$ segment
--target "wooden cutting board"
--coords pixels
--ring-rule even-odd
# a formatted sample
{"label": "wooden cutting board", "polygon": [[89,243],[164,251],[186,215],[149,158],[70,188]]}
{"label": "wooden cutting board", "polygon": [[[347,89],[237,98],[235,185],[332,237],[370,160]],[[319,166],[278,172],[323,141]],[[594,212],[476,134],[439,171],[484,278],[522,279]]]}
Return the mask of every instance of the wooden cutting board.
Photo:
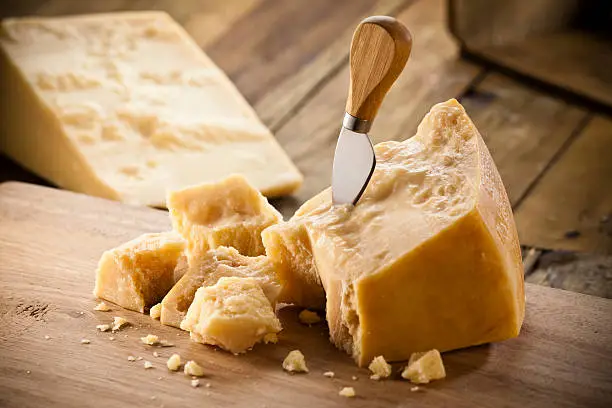
{"label": "wooden cutting board", "polygon": [[[19,183],[0,184],[0,407],[163,406],[330,407],[334,406],[461,407],[488,406],[549,407],[612,407],[612,301],[527,284],[527,315],[520,337],[503,342],[443,354],[448,377],[411,392],[412,385],[395,374],[393,379],[378,382],[370,380],[368,371],[356,367],[351,359],[330,344],[325,324],[308,327],[298,324],[296,308],[283,308],[280,313],[284,328],[278,345],[260,345],[247,355],[237,356],[189,341],[187,333],[161,325],[147,316],[114,307],[110,313],[92,311],[97,302],[92,296],[95,266],[102,251],[145,232],[165,230],[171,227],[166,212],[150,209],[138,208],[67,192]],[[165,366],[166,358],[173,353],[198,362],[207,370],[199,388],[192,388],[188,376],[168,371]],[[281,363],[288,351],[299,348],[305,354],[310,373],[292,376],[282,370]],[[123,316],[131,322],[131,326],[114,334],[97,332],[95,325],[111,322],[113,316]],[[175,347],[157,348],[143,345],[138,338],[151,332],[174,343]],[[358,397],[349,400],[337,394],[344,385],[354,387]],[[336,377],[332,379],[323,376],[324,371],[335,371]],[[128,362],[128,355],[144,357],[141,361]],[[152,361],[154,368],[145,370],[142,363]],[[90,344],[81,344],[81,339],[90,339]]]}

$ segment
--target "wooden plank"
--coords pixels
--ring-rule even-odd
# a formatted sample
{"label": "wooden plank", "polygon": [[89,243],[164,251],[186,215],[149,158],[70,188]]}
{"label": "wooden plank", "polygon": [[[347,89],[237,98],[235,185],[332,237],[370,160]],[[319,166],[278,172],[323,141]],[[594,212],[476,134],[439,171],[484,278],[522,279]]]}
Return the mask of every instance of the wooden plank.
{"label": "wooden plank", "polygon": [[[483,137],[503,180],[512,205],[516,205],[550,162],[559,152],[578,128],[582,125],[587,117],[587,112],[576,106],[532,89],[500,74],[492,73],[460,99],[462,103]],[[550,201],[546,207],[554,206],[556,201]]]}
{"label": "wooden plank", "polygon": [[[508,341],[446,353],[444,357],[448,378],[420,387],[421,392],[410,392],[411,384],[399,379],[394,364],[394,378],[386,381],[370,381],[368,370],[357,368],[351,359],[329,343],[325,325],[306,327],[297,323],[297,310],[285,307],[280,313],[284,328],[277,345],[258,346],[246,355],[236,356],[191,342],[185,333],[161,325],[147,316],[115,307],[111,313],[93,312],[96,302],[91,296],[96,262],[102,251],[144,232],[167,229],[169,225],[167,214],[158,210],[139,208],[77,194],[18,183],[0,185],[0,298],[0,407],[161,406],[189,406],[203,403],[212,406],[264,406],[325,407],[346,406],[348,401],[337,394],[342,386],[354,386],[358,396],[350,402],[351,406],[491,407],[506,406],[537,407],[605,407],[612,398],[612,301],[527,284],[527,313],[521,336]],[[201,383],[210,383],[211,387],[191,388],[188,378],[181,373],[171,373],[163,366],[170,353],[179,353],[183,358],[197,360],[207,372]],[[288,375],[279,367],[287,351],[300,348],[306,356],[310,373],[305,375]],[[96,332],[95,325],[110,322],[113,316],[124,316],[132,323],[130,327],[114,334]],[[175,347],[158,349],[143,345],[138,338],[152,332],[175,343]],[[142,361],[128,362],[127,355],[140,356],[153,363],[154,369],[144,370]],[[329,370],[336,372],[335,379],[325,378],[322,373]],[[88,345],[79,344],[84,337],[92,342]],[[162,354],[159,358],[152,356],[153,350]]]}
{"label": "wooden plank", "polygon": [[546,251],[538,259],[536,268],[526,278],[527,282],[607,298],[612,299],[612,256],[608,255],[583,254],[566,251]]}
{"label": "wooden plank", "polygon": [[[310,61],[314,59],[329,46],[333,39],[340,36],[372,11],[373,3],[369,0],[339,0],[331,3],[327,0],[309,0],[307,6],[302,2],[265,1],[237,23],[220,39],[205,49],[209,55],[231,78],[250,103],[255,104],[266,94],[287,79],[291,77]],[[326,66],[321,65],[319,75],[327,75]]]}
{"label": "wooden plank", "polygon": [[487,46],[470,49],[471,53],[489,60],[522,74],[553,85],[563,90],[569,91],[592,99],[611,108],[612,105],[612,46],[606,38],[591,33],[580,31],[564,31],[538,36],[530,37],[523,41],[497,46]]}
{"label": "wooden plank", "polygon": [[[338,36],[331,38],[329,44],[315,57],[298,68],[297,72],[276,85],[273,89],[269,89],[266,93],[255,105],[255,109],[266,124],[274,131],[278,130],[304,103],[340,69],[348,63],[348,55],[350,42],[354,31],[364,14],[347,26],[343,32]],[[367,14],[374,15],[388,15],[395,16],[400,9],[411,3],[404,0],[380,0],[373,3],[372,7]]]}
{"label": "wooden plank", "polygon": [[597,115],[589,123],[584,130],[568,149],[541,179],[515,212],[521,244],[550,249],[559,249],[612,254],[612,228],[610,228],[610,217],[612,213],[612,190],[610,186],[610,177],[612,173],[612,162],[609,155],[612,150],[612,119]]}
{"label": "wooden plank", "polygon": [[[444,1],[421,0],[410,6],[398,15],[398,19],[408,26],[414,37],[413,53],[401,77],[391,90],[384,101],[371,133],[374,142],[389,140],[402,140],[413,135],[420,120],[433,104],[460,94],[480,72],[479,68],[457,59],[455,46],[444,28]],[[276,133],[278,139],[305,176],[305,182],[295,199],[280,200],[274,201],[286,216],[292,214],[299,204],[329,185],[332,165],[333,153],[343,115],[348,89],[349,74],[347,66],[339,72],[298,112]]]}

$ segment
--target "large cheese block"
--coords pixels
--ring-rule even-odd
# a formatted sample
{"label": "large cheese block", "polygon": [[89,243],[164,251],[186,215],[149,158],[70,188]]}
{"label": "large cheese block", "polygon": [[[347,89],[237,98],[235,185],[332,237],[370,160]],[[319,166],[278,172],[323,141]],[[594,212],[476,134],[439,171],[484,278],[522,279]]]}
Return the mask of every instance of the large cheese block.
{"label": "large cheese block", "polygon": [[[331,339],[338,347],[348,351],[362,367],[379,355],[390,361],[407,360],[413,352],[434,349],[444,351],[511,338],[518,335],[524,315],[523,271],[517,234],[509,202],[498,172],[480,135],[460,104],[454,100],[435,105],[420,125],[415,136],[403,142],[387,142],[376,146],[377,165],[374,174],[357,206],[332,206],[330,190],[326,190],[306,203],[291,222],[303,224],[309,235],[313,259],[327,298],[326,310]],[[309,262],[301,262],[306,267],[293,269],[296,274],[311,274]]]}
{"label": "large cheese block", "polygon": [[227,277],[253,278],[261,287],[270,302],[275,303],[278,297],[281,287],[273,265],[266,256],[249,257],[241,255],[235,248],[219,247],[204,254],[190,264],[187,271],[165,296],[161,304],[161,324],[179,327],[189,307],[193,301],[196,292],[199,288],[215,285],[220,278]]}
{"label": "large cheese block", "polygon": [[233,175],[214,183],[205,183],[176,191],[170,191],[166,199],[173,226],[187,241],[187,254],[189,263],[195,262],[199,256],[209,250],[221,246],[230,246],[236,248],[242,255],[255,256],[262,255],[265,251],[260,234],[265,228],[282,220],[281,214],[269,204],[266,198],[259,192],[241,175]]}
{"label": "large cheese block", "polygon": [[234,173],[242,174],[258,189],[270,197],[290,193],[301,184],[302,176],[249,105],[225,75],[199,48],[183,29],[164,12],[132,12],[71,17],[8,19],[3,21],[0,39],[0,149],[23,166],[63,188],[135,204],[163,206],[166,190],[217,180]]}
{"label": "large cheese block", "polygon": [[221,277],[216,284],[198,289],[185,317],[181,324],[181,329],[189,331],[191,339],[197,342],[214,345],[236,354],[245,352],[261,341],[268,342],[277,342],[277,334],[282,328],[281,324],[275,313],[274,307],[264,293],[258,281],[252,278],[238,277]]}
{"label": "large cheese block", "polygon": [[184,242],[179,235],[174,232],[162,232],[142,235],[117,247],[104,252],[98,263],[96,274],[94,293],[96,297],[108,300],[128,309],[143,312],[148,308],[159,302],[175,283],[175,270],[178,260],[184,249]]}

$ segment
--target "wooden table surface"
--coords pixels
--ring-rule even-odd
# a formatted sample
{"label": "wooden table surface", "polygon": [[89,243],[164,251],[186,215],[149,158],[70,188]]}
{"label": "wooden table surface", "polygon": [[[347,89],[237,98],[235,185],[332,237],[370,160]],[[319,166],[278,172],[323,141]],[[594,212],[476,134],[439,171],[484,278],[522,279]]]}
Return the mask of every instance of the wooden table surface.
{"label": "wooden table surface", "polygon": [[[0,4],[0,17],[37,14],[45,16],[125,10],[164,9],[184,26],[214,61],[228,74],[273,132],[305,176],[305,184],[298,194],[273,202],[288,217],[305,200],[329,184],[333,151],[344,107],[348,84],[348,51],[351,36],[357,23],[367,15],[384,14],[396,16],[411,29],[414,39],[414,49],[406,70],[389,94],[371,132],[374,141],[402,140],[413,135],[420,120],[433,104],[452,97],[459,98],[483,135],[501,174],[512,202],[521,241],[525,248],[527,281],[612,298],[612,118],[573,102],[540,91],[501,74],[460,58],[457,46],[447,31],[445,21],[446,5],[443,0],[318,0],[293,1],[272,0],[9,0]],[[0,156],[0,180],[16,180],[47,184],[6,158]]]}
{"label": "wooden table surface", "polygon": [[[0,408],[74,407],[271,407],[458,407],[609,408],[612,401],[612,300],[526,284],[526,317],[519,338],[442,354],[448,378],[421,386],[418,392],[411,391],[412,385],[399,378],[400,363],[395,364],[391,380],[370,381],[368,369],[359,369],[348,355],[332,346],[325,323],[308,327],[298,323],[298,309],[290,307],[279,310],[283,328],[277,345],[258,345],[246,355],[237,356],[190,341],[187,333],[161,324],[150,317],[113,306],[110,312],[93,311],[96,301],[92,295],[96,264],[102,252],[142,233],[169,229],[170,219],[165,211],[132,206],[74,193],[20,183],[0,184],[0,306]],[[175,352],[202,365],[206,373],[199,388],[192,388],[182,372],[170,372],[165,368],[166,359]],[[305,354],[310,373],[292,375],[283,371],[280,364],[290,350],[299,349]],[[125,317],[132,325],[116,333],[96,331],[96,325],[110,323],[114,315]],[[151,332],[175,345],[162,348],[144,345],[138,340]],[[348,400],[337,394],[344,386],[354,387],[358,397]],[[323,377],[323,372],[335,371],[335,379]],[[151,361],[153,369],[144,370],[144,361]],[[144,358],[129,363],[128,355]],[[90,344],[81,344],[82,339],[90,340]]]}

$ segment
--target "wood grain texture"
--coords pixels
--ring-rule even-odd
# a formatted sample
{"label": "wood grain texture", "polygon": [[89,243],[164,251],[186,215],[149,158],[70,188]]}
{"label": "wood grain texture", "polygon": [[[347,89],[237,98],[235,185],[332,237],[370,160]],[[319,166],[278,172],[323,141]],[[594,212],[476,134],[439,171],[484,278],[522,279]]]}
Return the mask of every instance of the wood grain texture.
{"label": "wood grain texture", "polygon": [[500,46],[488,46],[470,50],[473,53],[522,74],[553,85],[563,90],[569,91],[592,99],[609,107],[612,107],[612,44],[605,38],[593,34],[580,31],[566,31],[539,36],[535,36],[522,41]]}
{"label": "wood grain texture", "polygon": [[400,22],[392,17],[384,16],[372,16],[361,22],[356,29],[351,43],[350,60],[350,82],[346,108],[346,112],[355,117],[369,122],[373,121],[384,98],[391,87],[403,70],[412,50],[412,38],[407,28]]}
{"label": "wood grain texture", "polygon": [[[157,210],[132,207],[113,202],[62,191],[18,183],[6,183],[0,186],[0,290],[0,405],[4,407],[30,407],[183,406],[204,404],[208,406],[262,406],[322,407],[345,406],[497,407],[501,406],[534,407],[607,407],[612,399],[612,301],[527,284],[527,315],[521,335],[517,339],[443,354],[448,378],[420,387],[420,392],[410,392],[411,384],[400,380],[395,364],[393,379],[379,382],[370,380],[367,370],[357,368],[351,359],[330,345],[324,324],[306,328],[297,322],[297,310],[285,307],[280,313],[284,328],[278,345],[258,346],[246,355],[236,356],[190,341],[185,333],[161,325],[147,316],[114,307],[110,313],[92,311],[96,303],[91,294],[96,263],[102,251],[144,232],[163,230],[170,226],[167,214]],[[166,357],[177,352],[185,359],[197,360],[207,372],[199,388],[192,388],[183,373],[169,373],[165,367]],[[291,349],[301,349],[306,356],[310,374],[290,375],[281,370],[281,361]],[[113,316],[124,316],[132,326],[114,334],[96,332],[95,325],[109,322]],[[138,338],[152,332],[174,343],[176,347],[156,348],[143,345]],[[349,401],[337,395],[342,386],[354,386],[358,397]],[[336,373],[334,380],[324,377],[322,373],[330,369]],[[128,362],[127,355],[142,356],[143,361]],[[143,369],[144,360],[152,361],[154,369]],[[79,344],[82,338],[90,339],[91,345]],[[153,357],[153,351],[158,351],[162,357]]]}
{"label": "wood grain texture", "polygon": [[539,256],[533,270],[526,277],[527,282],[602,297],[612,299],[612,256],[608,255],[584,254],[567,251],[546,251]]}
{"label": "wood grain texture", "polygon": [[609,220],[612,213],[612,190],[610,186],[610,178],[612,174],[612,162],[609,157],[612,150],[612,119],[601,116],[595,116],[567,150],[541,179],[517,210],[515,214],[521,244],[546,248],[596,252],[604,254],[612,254],[612,232],[609,226]]}
{"label": "wood grain texture", "polygon": [[[499,74],[491,73],[461,98],[462,103],[483,137],[499,171],[512,204],[516,205],[525,195],[527,191],[585,121],[588,113],[577,106],[539,92]],[[538,242],[530,243],[538,246]]]}

